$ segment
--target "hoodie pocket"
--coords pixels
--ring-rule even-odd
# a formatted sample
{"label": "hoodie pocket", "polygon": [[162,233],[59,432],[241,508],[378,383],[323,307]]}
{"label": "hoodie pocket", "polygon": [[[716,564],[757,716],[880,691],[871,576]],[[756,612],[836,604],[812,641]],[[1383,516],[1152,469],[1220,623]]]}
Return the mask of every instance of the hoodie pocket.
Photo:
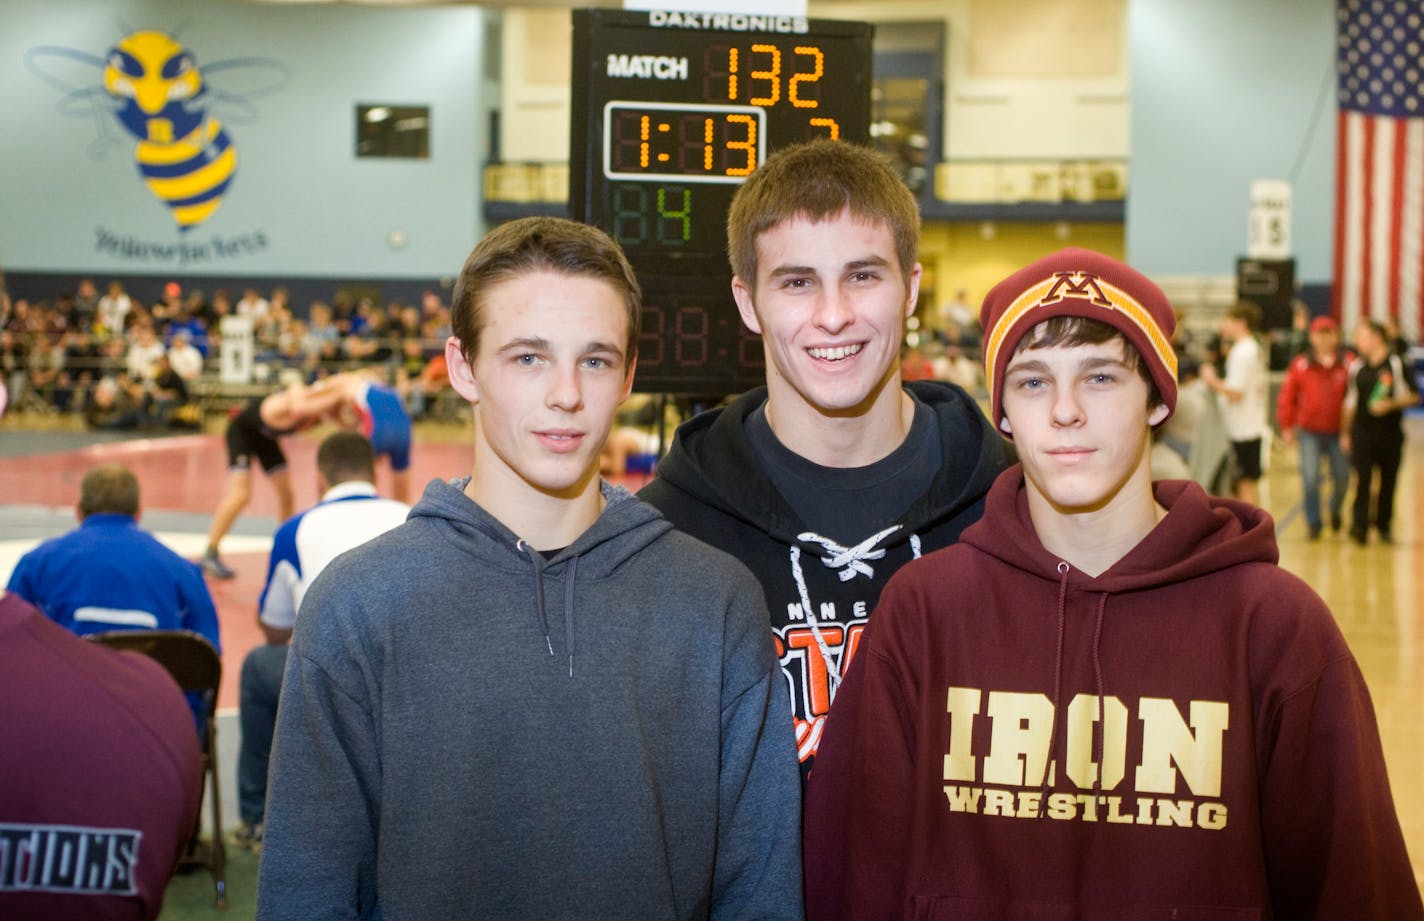
{"label": "hoodie pocket", "polygon": [[1245,908],[1185,906],[1172,907],[1108,905],[1085,906],[1074,903],[976,900],[944,896],[915,896],[913,902],[913,921],[1261,921],[1263,914],[1259,909]]}

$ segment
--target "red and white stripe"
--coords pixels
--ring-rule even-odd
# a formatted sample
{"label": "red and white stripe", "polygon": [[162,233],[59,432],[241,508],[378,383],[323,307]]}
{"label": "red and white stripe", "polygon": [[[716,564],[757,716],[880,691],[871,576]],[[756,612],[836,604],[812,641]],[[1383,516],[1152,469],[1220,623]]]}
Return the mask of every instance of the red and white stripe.
{"label": "red and white stripe", "polygon": [[1424,118],[1397,119],[1341,109],[1338,121],[1337,155],[1334,311],[1348,332],[1360,318],[1397,319],[1402,335],[1410,342],[1420,342],[1424,301]]}

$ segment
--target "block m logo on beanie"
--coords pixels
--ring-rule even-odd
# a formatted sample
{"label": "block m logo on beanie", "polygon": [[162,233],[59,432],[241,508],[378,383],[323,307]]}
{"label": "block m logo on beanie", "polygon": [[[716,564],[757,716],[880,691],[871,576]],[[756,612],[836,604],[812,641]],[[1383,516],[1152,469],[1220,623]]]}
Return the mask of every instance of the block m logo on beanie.
{"label": "block m logo on beanie", "polygon": [[1097,276],[1085,272],[1065,271],[1056,274],[1057,280],[1046,294],[1039,301],[1040,307],[1056,303],[1066,298],[1086,300],[1097,306],[1113,309],[1113,302],[1105,296],[1098,282]]}

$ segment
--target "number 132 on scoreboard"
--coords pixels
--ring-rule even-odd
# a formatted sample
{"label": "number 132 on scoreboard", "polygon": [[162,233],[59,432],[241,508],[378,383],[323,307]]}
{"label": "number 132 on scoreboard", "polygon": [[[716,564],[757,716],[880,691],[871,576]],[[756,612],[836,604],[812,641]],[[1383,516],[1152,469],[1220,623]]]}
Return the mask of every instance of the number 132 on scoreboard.
{"label": "number 132 on scoreboard", "polygon": [[739,183],[753,172],[766,156],[766,111],[761,106],[612,100],[603,105],[603,173],[607,179],[632,180],[676,177],[686,182]]}

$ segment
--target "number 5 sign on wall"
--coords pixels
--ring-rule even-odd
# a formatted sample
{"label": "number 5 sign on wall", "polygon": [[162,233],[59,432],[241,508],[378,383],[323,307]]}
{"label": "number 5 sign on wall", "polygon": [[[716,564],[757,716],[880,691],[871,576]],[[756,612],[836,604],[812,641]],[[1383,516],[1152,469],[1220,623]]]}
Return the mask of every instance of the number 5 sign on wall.
{"label": "number 5 sign on wall", "polygon": [[1284,259],[1292,256],[1291,230],[1291,183],[1281,180],[1256,180],[1251,184],[1247,256],[1256,259]]}

